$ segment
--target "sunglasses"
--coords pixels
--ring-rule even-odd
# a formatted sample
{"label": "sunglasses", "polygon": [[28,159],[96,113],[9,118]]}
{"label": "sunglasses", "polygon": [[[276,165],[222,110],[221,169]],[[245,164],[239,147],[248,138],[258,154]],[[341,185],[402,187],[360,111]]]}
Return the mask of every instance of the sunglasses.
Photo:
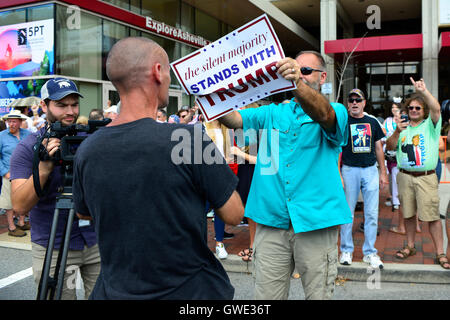
{"label": "sunglasses", "polygon": [[303,76],[304,75],[310,75],[313,71],[322,72],[324,71],[316,69],[315,69],[308,67],[301,67],[300,70]]}
{"label": "sunglasses", "polygon": [[410,110],[414,110],[419,111],[423,108],[420,106],[410,106],[412,105],[408,106],[409,111]]}
{"label": "sunglasses", "polygon": [[349,103],[358,102],[356,103],[360,103],[364,100],[360,98],[349,98],[348,101]]}

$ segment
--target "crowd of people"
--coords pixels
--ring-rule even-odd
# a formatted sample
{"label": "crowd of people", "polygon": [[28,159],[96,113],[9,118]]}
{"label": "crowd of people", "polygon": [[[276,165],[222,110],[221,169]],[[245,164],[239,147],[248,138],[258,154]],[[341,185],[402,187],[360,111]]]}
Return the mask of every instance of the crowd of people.
{"label": "crowd of people", "polygon": [[[234,289],[219,259],[226,259],[228,255],[223,240],[232,236],[225,231],[226,225],[248,224],[250,239],[238,254],[242,259],[253,263],[255,280],[254,299],[287,299],[293,269],[300,273],[306,299],[332,299],[338,264],[352,265],[354,246],[352,234],[355,207],[361,193],[364,204],[364,230],[363,261],[373,268],[383,269],[384,265],[376,250],[380,189],[390,187],[392,209],[400,211],[398,226],[392,232],[406,234],[407,244],[394,255],[402,261],[415,254],[414,237],[421,221],[428,223],[436,252],[436,262],[447,270],[450,266],[443,245],[443,234],[440,220],[437,170],[442,122],[439,103],[427,89],[424,80],[411,80],[416,92],[402,102],[392,103],[392,115],[382,123],[365,112],[367,100],[362,90],[356,88],[348,92],[345,105],[328,101],[319,91],[327,78],[325,61],[317,51],[302,51],[294,58],[281,59],[276,65],[279,75],[297,84],[291,100],[259,106],[255,103],[207,123],[198,107],[183,106],[175,115],[167,115],[170,68],[167,52],[150,39],[130,37],[118,41],[109,52],[106,64],[107,75],[120,94],[120,104],[92,110],[84,121],[79,114],[79,99],[83,98],[74,82],[65,78],[49,79],[42,88],[40,105],[33,109],[33,117],[41,112],[45,120],[31,119],[36,131],[19,128],[25,118],[15,110],[3,117],[9,127],[0,133],[1,172],[3,177],[0,206],[7,211],[9,236],[22,236],[31,228],[34,279],[39,284],[57,196],[64,183],[59,167],[51,159],[58,151],[62,141],[55,137],[43,139],[42,146],[48,157],[39,162],[39,182],[46,195],[38,197],[33,180],[33,150],[45,129],[45,123],[61,122],[63,126],[110,118],[112,122],[86,139],[77,150],[73,167],[73,199],[77,217],[73,222],[66,270],[79,269],[89,299],[233,299]],[[207,215],[210,211],[214,217],[215,255],[207,245]],[[56,229],[55,252],[51,267],[53,273],[66,219],[61,218]],[[62,299],[75,299],[75,288],[64,282]],[[174,163],[173,154],[182,144],[182,163]],[[206,153],[221,161],[208,162],[204,159]],[[203,154],[199,163],[195,152]],[[176,140],[173,136],[181,136],[187,140]]]}

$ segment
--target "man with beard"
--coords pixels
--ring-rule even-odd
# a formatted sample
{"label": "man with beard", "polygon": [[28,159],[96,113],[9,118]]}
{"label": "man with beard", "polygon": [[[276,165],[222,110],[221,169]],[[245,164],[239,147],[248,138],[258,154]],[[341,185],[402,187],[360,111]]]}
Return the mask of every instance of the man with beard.
{"label": "man with beard", "polygon": [[254,242],[255,299],[288,299],[290,278],[295,266],[301,277],[306,299],[331,299],[337,274],[337,253],[338,225],[351,222],[351,213],[346,202],[338,168],[338,157],[342,147],[347,142],[348,136],[347,124],[348,116],[346,108],[342,104],[329,102],[319,91],[327,76],[323,57],[315,51],[303,51],[298,54],[295,60],[291,58],[282,59],[277,64],[277,72],[285,78],[296,82],[297,88],[293,91],[294,97],[289,103],[268,105],[258,108],[235,111],[219,119],[226,126],[234,129],[243,128],[246,136],[249,129],[260,134],[259,146],[257,162],[245,210],[245,216],[256,222],[257,226]]}
{"label": "man with beard", "polygon": [[[14,210],[20,213],[30,211],[33,270],[34,279],[38,285],[41,276],[47,245],[50,237],[52,221],[56,203],[56,197],[61,191],[64,184],[60,166],[53,161],[49,160],[39,162],[39,176],[41,188],[47,190],[46,194],[40,199],[36,193],[33,182],[33,164],[34,146],[50,124],[59,121],[64,126],[75,124],[79,114],[79,97],[82,97],[75,84],[71,80],[64,78],[54,78],[46,82],[41,89],[41,108],[47,116],[47,122],[46,127],[30,135],[18,144],[11,158],[11,199]],[[90,294],[100,271],[100,257],[95,235],[94,228],[90,223],[75,217],[72,228],[62,295],[63,300],[76,299],[76,290],[75,280],[76,270],[79,269],[83,280],[86,298]],[[60,209],[50,273],[54,273],[58,251],[62,244],[61,241],[69,209]],[[54,156],[60,147],[61,141],[57,138],[43,139],[44,145],[50,157]]]}

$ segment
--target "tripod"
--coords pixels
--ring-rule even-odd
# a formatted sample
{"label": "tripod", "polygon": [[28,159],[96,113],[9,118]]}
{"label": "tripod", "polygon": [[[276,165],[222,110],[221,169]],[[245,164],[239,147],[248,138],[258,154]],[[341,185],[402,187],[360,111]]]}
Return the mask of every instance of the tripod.
{"label": "tripod", "polygon": [[[70,236],[75,213],[73,201],[72,188],[71,186],[65,186],[62,193],[57,198],[52,224],[50,236],[47,247],[41,276],[38,288],[37,300],[54,300],[52,299],[60,300],[64,281],[64,277],[70,240]],[[59,217],[59,213],[60,209],[69,209],[69,213],[67,219],[63,235],[61,241],[62,251],[60,247],[55,268],[54,276],[50,277],[50,270]]]}

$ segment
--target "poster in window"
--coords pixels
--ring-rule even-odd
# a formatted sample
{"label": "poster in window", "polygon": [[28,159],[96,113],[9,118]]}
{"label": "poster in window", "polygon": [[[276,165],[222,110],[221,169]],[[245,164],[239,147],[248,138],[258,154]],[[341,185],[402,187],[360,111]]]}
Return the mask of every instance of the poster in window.
{"label": "poster in window", "polygon": [[4,26],[0,26],[0,78],[9,78],[33,76],[40,76],[54,74],[54,19],[43,20]]}

